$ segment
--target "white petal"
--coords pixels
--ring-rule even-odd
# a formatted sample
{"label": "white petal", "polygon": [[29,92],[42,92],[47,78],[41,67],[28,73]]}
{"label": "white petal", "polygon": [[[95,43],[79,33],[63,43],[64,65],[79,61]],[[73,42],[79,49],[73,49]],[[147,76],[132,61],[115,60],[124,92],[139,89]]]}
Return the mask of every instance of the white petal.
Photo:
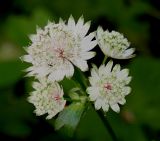
{"label": "white petal", "polygon": [[34,67],[32,66],[24,70],[25,72],[29,72],[34,70]]}
{"label": "white petal", "polygon": [[130,76],[126,78],[125,81],[125,85],[128,85],[132,79],[132,77]]}
{"label": "white petal", "polygon": [[95,37],[95,32],[93,32],[91,33],[85,37],[84,38],[82,42],[86,42],[84,43],[89,42]]}
{"label": "white petal", "polygon": [[65,24],[65,21],[61,18],[59,18],[59,23],[61,24]]}
{"label": "white petal", "polygon": [[87,34],[87,33],[90,27],[91,22],[89,21],[86,23],[85,24],[81,30],[80,34],[82,38],[83,37]]}
{"label": "white petal", "polygon": [[117,73],[119,72],[121,67],[120,66],[119,64],[116,64],[113,68],[112,72]]}
{"label": "white petal", "polygon": [[75,31],[75,21],[72,15],[69,17],[68,23],[68,27],[71,29],[74,29]]}
{"label": "white petal", "polygon": [[112,52],[110,45],[106,43],[104,46],[103,43],[99,42],[98,43],[100,47],[100,48],[105,55],[110,57],[114,58],[112,55],[111,50]]}
{"label": "white petal", "polygon": [[95,102],[95,109],[98,110],[102,107],[102,101],[99,99],[98,98]]}
{"label": "white petal", "polygon": [[84,20],[83,16],[81,16],[78,21],[76,25],[76,27],[77,33],[81,33],[82,27],[83,29]]}
{"label": "white petal", "polygon": [[127,86],[125,87],[124,88],[124,95],[128,95],[131,91],[131,87]]}
{"label": "white petal", "polygon": [[102,27],[100,25],[97,30],[97,35],[98,39],[101,38],[101,37],[103,33],[104,32]]}
{"label": "white petal", "polygon": [[39,36],[38,36],[34,34],[30,35],[29,36],[30,40],[33,42],[38,42],[40,40]]}
{"label": "white petal", "polygon": [[38,34],[42,34],[43,32],[42,28],[41,28],[38,26],[36,26],[37,35]]}
{"label": "white petal", "polygon": [[99,91],[97,87],[88,87],[86,91],[87,91],[87,93],[91,96],[89,96],[91,100],[91,101],[95,101],[97,98],[99,94]]}
{"label": "white petal", "polygon": [[92,68],[98,73],[98,69],[96,65],[94,64],[92,64]]}
{"label": "white petal", "polygon": [[94,75],[94,77],[89,77],[89,81],[92,86],[96,86],[98,81],[100,80],[99,76],[97,79]]}
{"label": "white petal", "polygon": [[80,47],[80,49],[81,47],[83,51],[88,51],[92,49],[97,45],[97,41],[95,39],[94,41],[86,42],[87,43],[83,42]]}
{"label": "white petal", "polygon": [[109,110],[109,105],[107,103],[103,102],[102,107],[103,111],[106,112]]}
{"label": "white petal", "polygon": [[65,72],[67,78],[68,77],[72,77],[74,73],[74,68],[72,64],[68,61],[66,61],[63,67],[63,71]]}
{"label": "white petal", "polygon": [[131,49],[127,49],[124,53],[123,56],[124,58],[128,57],[133,54],[134,51],[135,53],[135,48],[129,48]]}
{"label": "white petal", "polygon": [[124,69],[120,71],[117,75],[118,79],[124,79],[128,76],[129,72],[129,69]]}
{"label": "white petal", "polygon": [[112,67],[113,65],[113,61],[111,59],[107,64],[105,68],[105,70],[107,73],[111,72]]}
{"label": "white petal", "polygon": [[126,102],[125,98],[121,98],[118,102],[119,104],[124,105]]}
{"label": "white petal", "polygon": [[57,70],[53,71],[48,77],[48,80],[52,82],[57,81],[61,81],[64,77],[65,75],[63,71],[59,70]]}
{"label": "white petal", "polygon": [[95,34],[93,31],[92,33],[91,33],[82,40],[80,48],[84,49],[82,50],[84,51],[88,51],[92,49],[97,45],[97,41],[96,40],[92,41],[90,41],[94,38]]}
{"label": "white petal", "polygon": [[92,58],[97,54],[94,52],[85,52],[81,54],[81,57],[85,60],[87,60]]}
{"label": "white petal", "polygon": [[72,63],[83,71],[87,71],[88,70],[88,66],[87,61],[86,61],[79,59],[76,59],[72,60]]}
{"label": "white petal", "polygon": [[91,76],[94,77],[95,77],[95,79],[99,80],[99,75],[97,71],[95,70],[97,69],[92,68],[91,71]]}
{"label": "white petal", "polygon": [[24,76],[27,77],[31,77],[35,75],[35,73],[36,72],[32,71],[28,73]]}
{"label": "white petal", "polygon": [[25,55],[19,58],[22,59],[20,60],[31,63],[33,60],[31,56],[29,55]]}
{"label": "white petal", "polygon": [[41,84],[37,82],[34,82],[32,85],[33,88],[37,90],[41,87]]}
{"label": "white petal", "polygon": [[105,66],[103,65],[102,64],[99,68],[99,74],[100,76],[104,76],[106,72],[105,71]]}
{"label": "white petal", "polygon": [[114,111],[118,113],[120,112],[120,108],[118,104],[112,104],[114,105],[110,105],[113,111]]}
{"label": "white petal", "polygon": [[38,74],[39,77],[43,77],[46,76],[49,72],[49,68],[46,66],[41,66],[43,67],[38,67],[33,71],[37,74]]}

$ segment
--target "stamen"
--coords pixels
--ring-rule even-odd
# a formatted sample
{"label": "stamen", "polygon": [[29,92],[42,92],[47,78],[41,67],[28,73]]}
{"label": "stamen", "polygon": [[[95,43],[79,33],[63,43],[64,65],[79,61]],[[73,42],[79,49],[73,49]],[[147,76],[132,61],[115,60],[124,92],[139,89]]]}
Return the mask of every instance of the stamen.
{"label": "stamen", "polygon": [[104,86],[105,90],[112,90],[112,85],[109,83],[105,83]]}
{"label": "stamen", "polygon": [[59,95],[60,94],[56,94],[54,97],[55,100],[58,101],[61,99]]}
{"label": "stamen", "polygon": [[64,49],[58,48],[54,50],[58,53],[58,57],[62,58],[63,60],[65,58],[64,53]]}

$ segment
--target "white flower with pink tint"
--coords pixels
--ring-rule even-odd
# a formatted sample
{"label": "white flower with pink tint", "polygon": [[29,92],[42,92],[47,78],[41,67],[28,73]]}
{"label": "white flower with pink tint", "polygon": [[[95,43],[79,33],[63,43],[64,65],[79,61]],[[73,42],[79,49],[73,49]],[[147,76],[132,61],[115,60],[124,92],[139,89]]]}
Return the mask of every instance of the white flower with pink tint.
{"label": "white flower with pink tint", "polygon": [[89,51],[94,48],[97,44],[96,40],[93,40],[94,36],[95,38],[95,33],[90,33],[90,34],[86,36],[87,33],[90,27],[90,22],[84,23],[84,21],[83,17],[79,18],[78,22],[76,23],[72,16],[68,20],[67,24],[61,19],[58,24],[50,22],[44,27],[44,29],[37,28],[37,34],[29,36],[32,42],[30,46],[25,49],[27,51],[28,55],[24,55],[21,59],[32,64],[32,66],[25,70],[28,72],[28,76],[35,76],[38,78],[45,77],[45,76],[51,81],[58,81],[63,80],[64,77],[72,77],[74,73],[74,65],[81,69],[81,71],[85,71],[88,69],[87,60],[90,59],[95,56],[95,52]]}
{"label": "white flower with pink tint", "polygon": [[59,85],[59,84],[55,82],[53,83],[48,83],[46,79],[42,79],[38,82],[34,82],[33,84],[33,88],[36,90],[31,93],[28,99],[28,101],[34,105],[35,107],[35,112],[37,116],[42,116],[40,115],[48,114],[48,117],[47,115],[46,119],[50,119],[63,110],[65,106],[66,102],[66,100],[64,100],[63,95],[64,95],[63,90]]}
{"label": "white flower with pink tint", "polygon": [[94,101],[95,109],[98,110],[102,107],[103,111],[107,112],[110,106],[115,112],[119,112],[120,110],[119,104],[123,105],[126,102],[125,97],[127,95],[131,92],[131,88],[128,86],[127,86],[131,80],[131,78],[129,75],[128,77],[129,71],[128,69],[124,69],[120,70],[120,65],[118,64],[113,67],[113,62],[111,61],[109,61],[105,67],[105,65],[101,65],[99,68],[99,69],[95,66],[92,68],[91,73],[91,77],[89,77],[89,79],[91,86],[87,88],[87,92],[89,95],[90,101]]}
{"label": "white flower with pink tint", "polygon": [[130,44],[126,38],[121,34],[119,32],[113,31],[109,32],[108,30],[105,31],[101,28],[103,27],[98,27],[97,31],[97,35],[96,37],[98,44],[100,47],[103,53],[108,57],[110,57],[118,59],[127,59],[131,58],[135,56],[135,54],[133,54],[135,50],[135,48],[129,48]]}

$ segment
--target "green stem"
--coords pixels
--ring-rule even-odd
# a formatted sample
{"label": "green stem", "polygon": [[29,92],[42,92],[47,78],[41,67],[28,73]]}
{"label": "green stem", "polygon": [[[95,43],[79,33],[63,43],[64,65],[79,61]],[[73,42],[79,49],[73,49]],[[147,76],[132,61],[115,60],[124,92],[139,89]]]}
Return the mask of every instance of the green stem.
{"label": "green stem", "polygon": [[108,57],[106,55],[103,60],[102,65],[105,64],[106,61]]}
{"label": "green stem", "polygon": [[107,128],[110,135],[113,141],[118,141],[118,140],[115,133],[114,132],[111,126],[106,118],[103,113],[103,111],[99,110],[97,112],[98,114],[105,126]]}
{"label": "green stem", "polygon": [[[99,110],[97,112],[100,118],[108,131],[113,141],[118,141],[118,140],[115,133],[114,132],[111,126],[106,118],[103,113],[103,111]],[[85,75],[82,79],[82,76],[81,78],[86,90],[87,86],[88,88],[87,84],[84,83],[85,81],[84,80],[86,79]],[[108,57],[106,55],[103,60],[102,64],[106,64],[105,63]],[[89,99],[88,100],[89,102]]]}

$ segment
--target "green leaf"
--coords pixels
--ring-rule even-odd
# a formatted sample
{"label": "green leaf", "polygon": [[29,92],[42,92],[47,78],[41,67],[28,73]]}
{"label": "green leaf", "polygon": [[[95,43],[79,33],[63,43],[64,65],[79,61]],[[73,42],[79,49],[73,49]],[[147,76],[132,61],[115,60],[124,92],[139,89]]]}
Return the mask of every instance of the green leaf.
{"label": "green leaf", "polygon": [[88,82],[85,75],[80,69],[76,68],[75,67],[75,72],[73,78],[75,80],[79,83],[80,83],[83,89],[85,90],[88,85]]}
{"label": "green leaf", "polygon": [[152,128],[156,129],[160,129],[160,121],[159,123],[160,115],[160,101],[159,103],[160,97],[160,72],[160,60],[157,59],[157,60],[153,58],[142,57],[134,60],[130,66],[130,71],[133,78],[132,83],[131,81],[132,92],[127,98],[127,103],[124,110],[129,110],[134,116],[135,120],[144,125],[146,125]]}
{"label": "green leaf", "polygon": [[34,119],[35,116],[32,114],[33,110],[33,107],[27,101],[25,96],[18,98],[15,96],[14,95],[13,91],[11,88],[6,90],[5,91],[1,90],[0,97],[0,107],[4,107],[2,108],[0,108],[0,114],[1,112],[0,119],[0,132],[1,132],[7,135],[17,137],[26,137],[31,134],[31,129],[28,124],[28,122],[33,123],[35,122]]}
{"label": "green leaf", "polygon": [[72,79],[64,78],[60,83],[61,86],[62,84],[63,88],[63,89],[65,93],[69,93],[71,89],[76,88],[80,88],[80,85],[73,80]]}
{"label": "green leaf", "polygon": [[84,104],[79,102],[77,103],[73,103],[64,109],[59,115],[55,122],[55,129],[58,130],[61,128],[62,128],[62,132],[68,136],[73,136],[73,134],[79,122],[83,112],[85,108]]}
{"label": "green leaf", "polygon": [[22,75],[22,71],[24,68],[24,66],[20,60],[11,60],[13,61],[0,62],[0,79],[1,77],[0,82],[0,87],[4,87],[14,84],[18,80],[20,79]]}

